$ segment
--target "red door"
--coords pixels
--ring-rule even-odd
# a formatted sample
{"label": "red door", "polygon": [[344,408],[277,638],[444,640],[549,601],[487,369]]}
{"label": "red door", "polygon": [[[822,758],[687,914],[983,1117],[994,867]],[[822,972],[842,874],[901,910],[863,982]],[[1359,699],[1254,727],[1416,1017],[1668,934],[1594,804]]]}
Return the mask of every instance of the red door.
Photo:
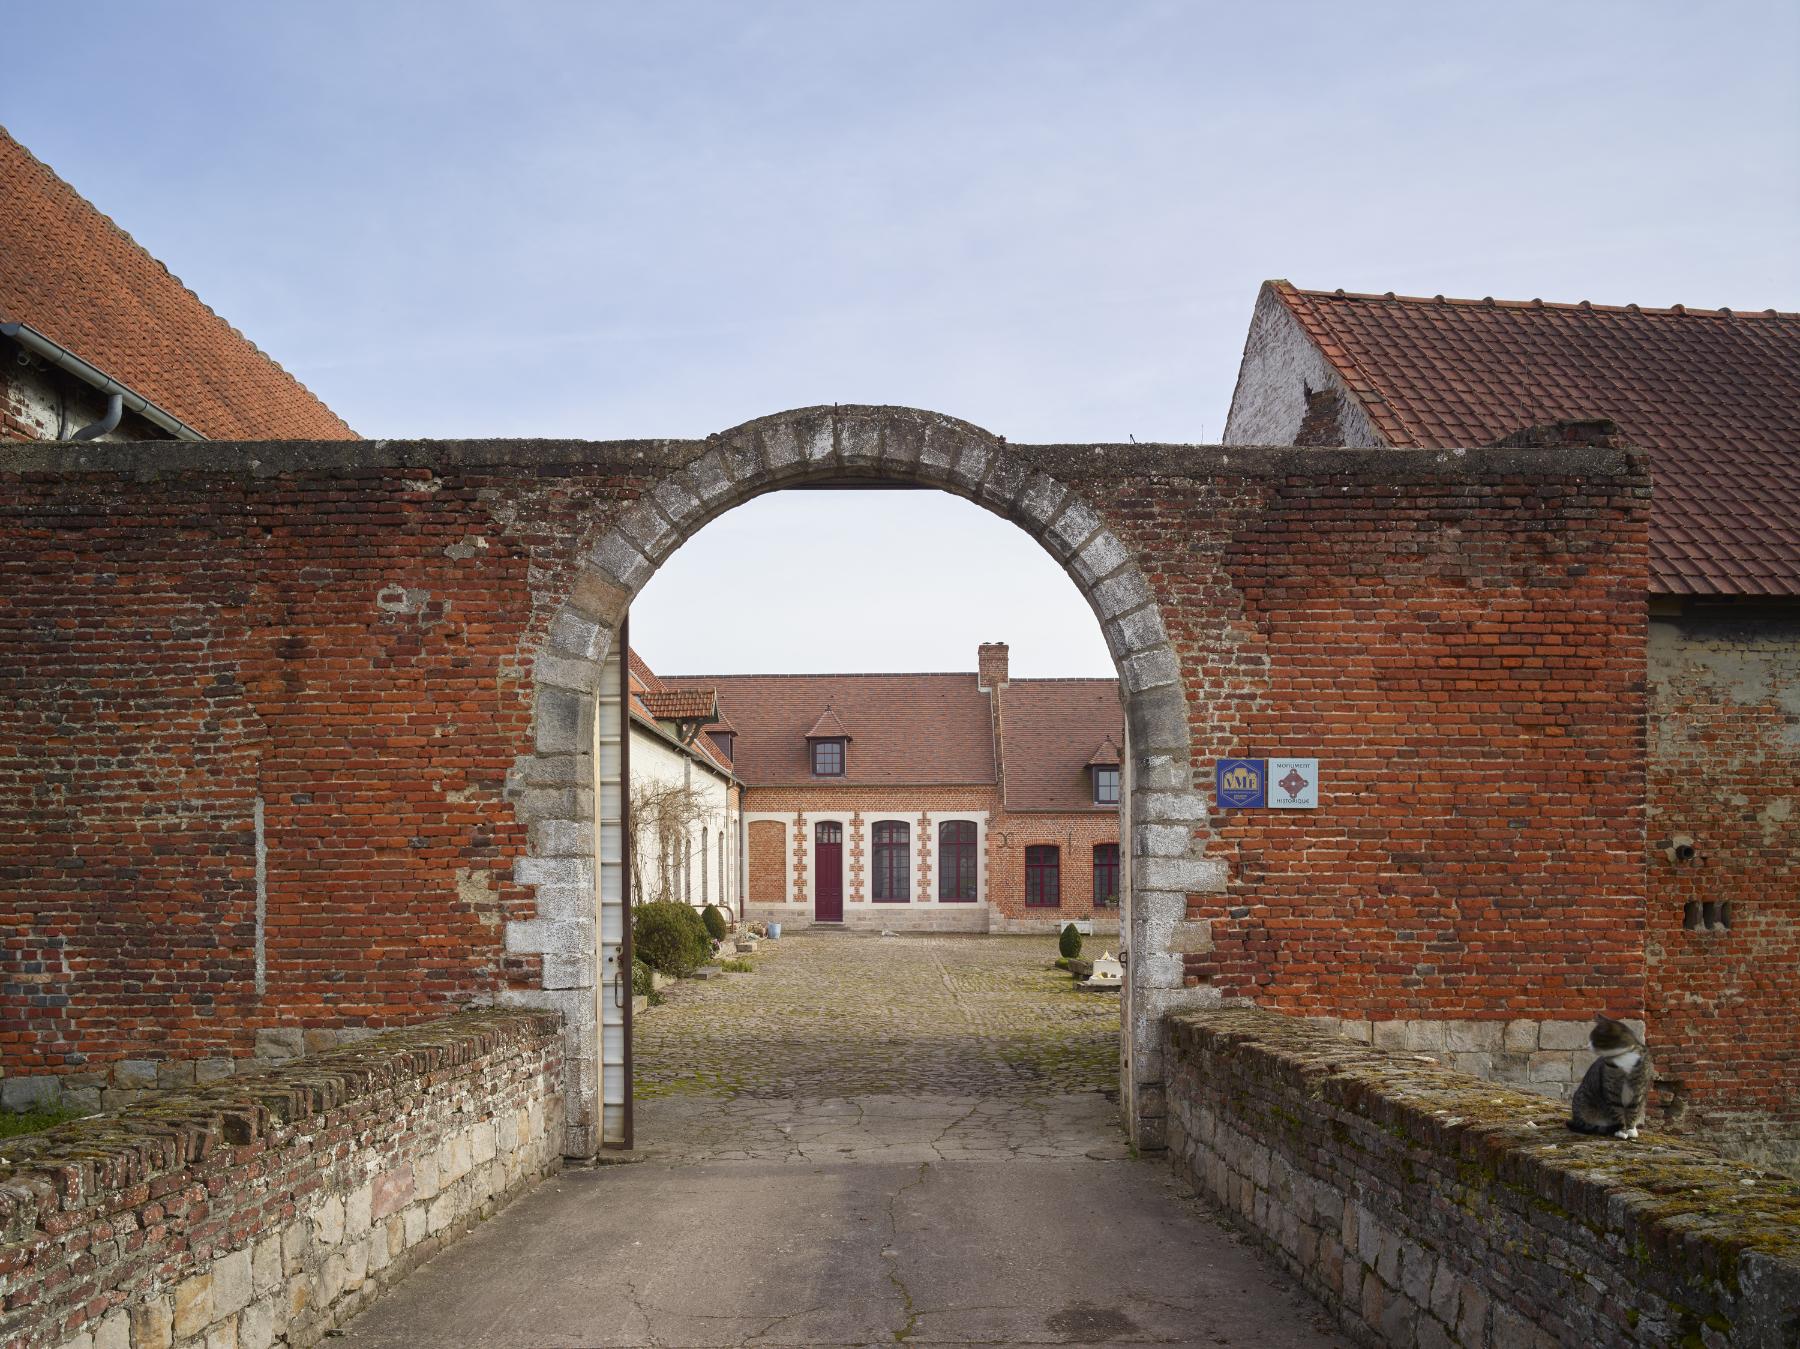
{"label": "red door", "polygon": [[840,923],[843,919],[842,829],[840,823],[822,822],[815,826],[815,921]]}

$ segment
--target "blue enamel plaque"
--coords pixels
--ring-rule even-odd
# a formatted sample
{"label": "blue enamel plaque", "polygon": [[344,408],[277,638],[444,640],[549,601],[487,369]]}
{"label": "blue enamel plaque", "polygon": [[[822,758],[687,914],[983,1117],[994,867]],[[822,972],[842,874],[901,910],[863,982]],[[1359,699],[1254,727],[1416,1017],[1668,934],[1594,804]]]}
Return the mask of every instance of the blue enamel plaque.
{"label": "blue enamel plaque", "polygon": [[1266,761],[1259,759],[1219,759],[1216,764],[1216,796],[1219,807],[1231,809],[1264,808],[1267,802],[1267,784]]}

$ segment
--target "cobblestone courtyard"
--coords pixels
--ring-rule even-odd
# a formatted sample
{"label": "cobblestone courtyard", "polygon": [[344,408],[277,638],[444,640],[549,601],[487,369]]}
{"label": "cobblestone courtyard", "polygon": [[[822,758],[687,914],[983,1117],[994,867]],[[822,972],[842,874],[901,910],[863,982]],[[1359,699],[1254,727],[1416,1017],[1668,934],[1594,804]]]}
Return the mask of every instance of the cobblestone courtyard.
{"label": "cobblestone courtyard", "polygon": [[676,984],[639,1019],[635,1043],[639,1143],[684,1157],[790,1157],[873,1152],[890,1161],[1020,1149],[1035,1155],[1077,1155],[1124,1146],[1116,1118],[1119,995],[1080,992],[1068,974],[1050,967],[1055,943],[1049,938],[916,936],[885,938],[804,933],[761,944],[751,973]]}
{"label": "cobblestone courtyard", "polygon": [[806,933],[762,944],[751,973],[676,984],[636,1027],[638,1161],[564,1171],[436,1259],[347,1328],[349,1343],[389,1349],[441,1343],[473,1346],[1003,1344],[1339,1345],[1321,1310],[1177,1187],[1162,1160],[1131,1157],[1116,1115],[1118,995],[1078,993],[1068,975],[1052,969],[1053,938],[879,937]]}

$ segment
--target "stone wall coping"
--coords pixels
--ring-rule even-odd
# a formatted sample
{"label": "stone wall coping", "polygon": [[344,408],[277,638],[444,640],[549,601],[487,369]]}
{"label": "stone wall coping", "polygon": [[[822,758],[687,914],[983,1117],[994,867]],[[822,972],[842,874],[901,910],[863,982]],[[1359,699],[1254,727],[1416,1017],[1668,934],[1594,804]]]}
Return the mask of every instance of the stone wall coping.
{"label": "stone wall coping", "polygon": [[1607,448],[1362,449],[1138,443],[1015,444],[942,414],[897,407],[847,405],[798,409],[765,417],[702,439],[633,439],[602,441],[559,439],[135,442],[0,446],[0,474],[90,475],[136,479],[215,475],[266,477],[379,473],[388,470],[575,465],[602,475],[666,476],[719,445],[750,437],[778,423],[830,420],[834,427],[872,421],[885,425],[925,426],[1005,450],[1009,458],[1068,482],[1136,476],[1181,479],[1294,479],[1310,482],[1381,484],[1453,480],[1573,481],[1617,478],[1648,494],[1648,462],[1640,452]]}
{"label": "stone wall coping", "polygon": [[150,1187],[224,1149],[252,1146],[287,1126],[369,1098],[383,1091],[472,1063],[509,1046],[561,1036],[562,1018],[556,1012],[484,1009],[397,1030],[201,1088],[167,1094],[154,1100],[0,1142],[0,1245],[23,1241],[48,1223],[64,1229],[84,1220],[70,1211],[108,1206],[128,1209],[143,1200],[133,1189]]}
{"label": "stone wall coping", "polygon": [[1746,1255],[1781,1265],[1780,1279],[1800,1291],[1800,1182],[1727,1159],[1710,1147],[1651,1132],[1630,1143],[1578,1135],[1566,1129],[1567,1106],[1448,1069],[1422,1056],[1372,1049],[1301,1021],[1255,1008],[1223,1008],[1176,1013],[1167,1018],[1172,1041],[1184,1052],[1255,1053],[1260,1074],[1365,1119],[1407,1144],[1477,1166],[1500,1184],[1562,1209],[1591,1229],[1621,1238],[1626,1249],[1666,1258],[1680,1268],[1733,1286]]}

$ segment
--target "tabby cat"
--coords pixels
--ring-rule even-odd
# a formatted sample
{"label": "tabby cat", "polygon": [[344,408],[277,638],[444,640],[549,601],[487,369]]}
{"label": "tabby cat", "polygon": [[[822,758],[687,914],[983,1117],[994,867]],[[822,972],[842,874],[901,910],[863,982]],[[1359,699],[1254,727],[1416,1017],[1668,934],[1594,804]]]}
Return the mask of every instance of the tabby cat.
{"label": "tabby cat", "polygon": [[1642,1041],[1627,1024],[1599,1013],[1589,1037],[1591,1047],[1599,1056],[1588,1068],[1571,1099],[1571,1114],[1567,1126],[1578,1133],[1635,1139],[1644,1120],[1652,1073],[1650,1056]]}

